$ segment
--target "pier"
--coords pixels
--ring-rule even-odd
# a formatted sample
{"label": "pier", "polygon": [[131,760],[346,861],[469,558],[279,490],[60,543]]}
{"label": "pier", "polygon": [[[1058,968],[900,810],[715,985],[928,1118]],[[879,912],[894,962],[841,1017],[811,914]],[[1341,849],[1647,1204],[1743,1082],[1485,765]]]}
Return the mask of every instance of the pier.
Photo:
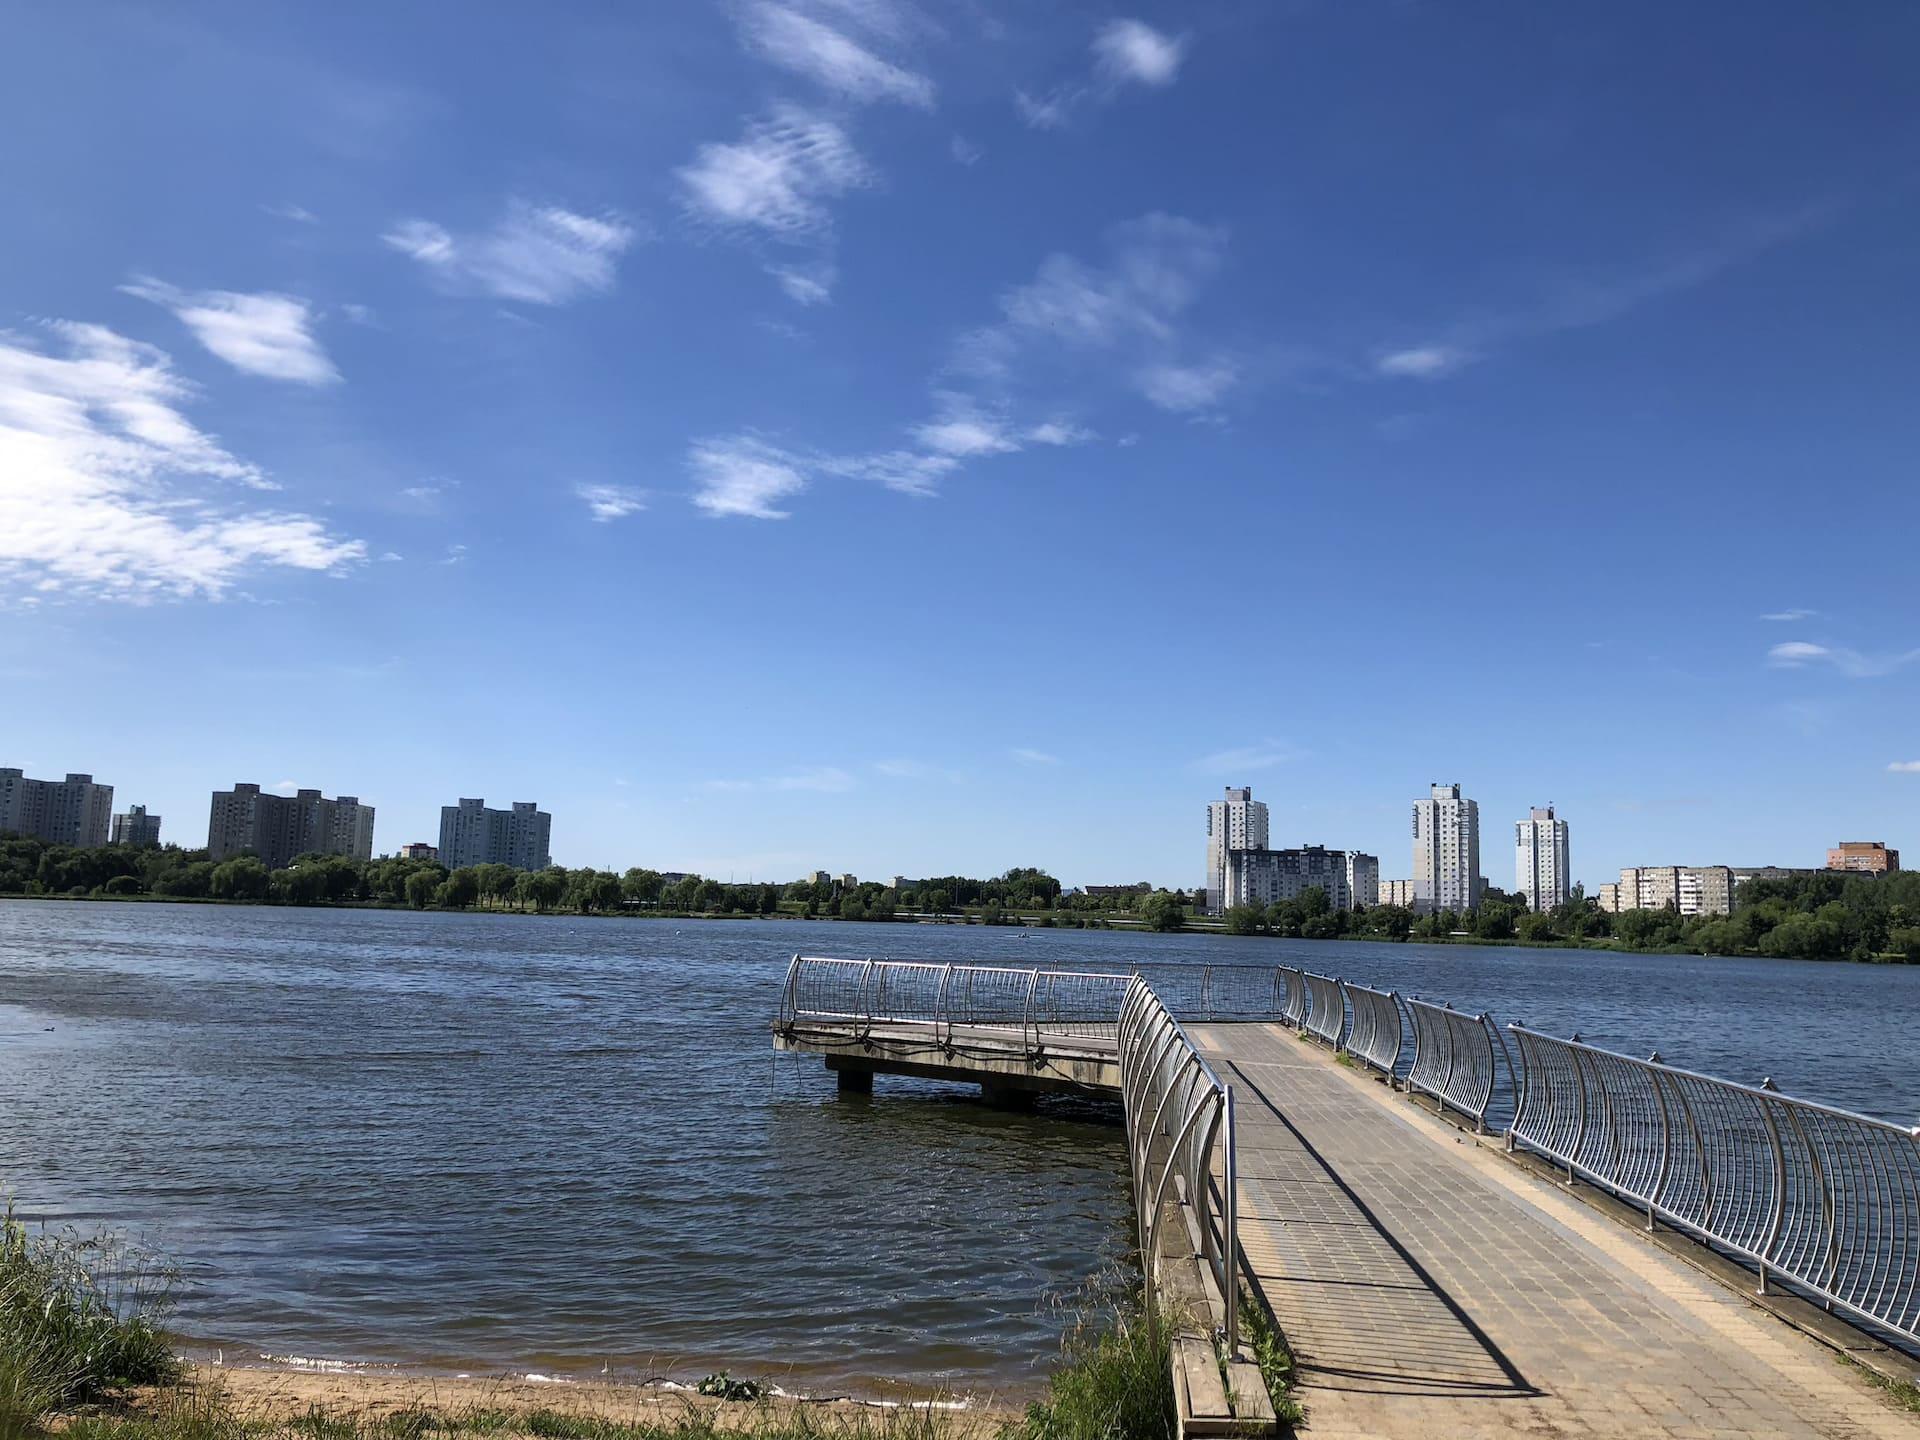
{"label": "pier", "polygon": [[1920,1436],[1920,1416],[1900,1411],[1865,1375],[1912,1382],[1920,1366],[1920,1134],[1864,1117],[1290,967],[1156,967],[1132,976],[795,958],[774,1030],[780,1049],[820,1054],[852,1090],[887,1072],[965,1081],[998,1098],[1013,1090],[1083,1090],[1120,1096],[1148,1281],[1168,1312],[1182,1432],[1193,1435],[1272,1431],[1271,1404],[1250,1365],[1237,1305],[1242,1292],[1271,1312],[1294,1352],[1309,1434],[1332,1437],[1642,1436]]}

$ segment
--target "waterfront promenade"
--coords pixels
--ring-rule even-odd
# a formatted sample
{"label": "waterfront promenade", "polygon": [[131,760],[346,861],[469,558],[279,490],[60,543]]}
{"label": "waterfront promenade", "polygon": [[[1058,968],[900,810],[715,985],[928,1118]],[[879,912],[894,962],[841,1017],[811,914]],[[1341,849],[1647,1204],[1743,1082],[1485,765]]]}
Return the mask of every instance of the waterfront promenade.
{"label": "waterfront promenade", "polygon": [[[1532,1154],[1514,1157],[1488,1122],[1517,1092],[1524,1147],[1614,1169],[1627,1193],[1912,1331],[1917,1135],[1759,1092],[1514,1030],[1529,1055],[1524,1082],[1512,1074],[1515,1051],[1487,1020],[1306,972],[1228,966],[1153,972],[1150,977],[815,959],[794,961],[774,1043],[822,1055],[849,1091],[870,1090],[873,1073],[942,1077],[979,1083],[991,1098],[1020,1088],[1104,1091],[1111,1085],[1103,1058],[1110,1054],[1125,1104],[1143,1252],[1151,1274],[1184,1273],[1196,1253],[1221,1362],[1241,1355],[1231,1314],[1217,1305],[1228,1275],[1237,1275],[1275,1317],[1295,1356],[1308,1434],[1357,1440],[1440,1440],[1440,1436],[1920,1437],[1920,1415],[1902,1411],[1841,1349],[1911,1377],[1920,1366],[1798,1297],[1754,1303],[1759,1276],[1582,1181],[1575,1190]],[[1198,1377],[1213,1367],[1176,1349],[1176,1387],[1193,1394],[1196,1414],[1223,1416],[1188,1433],[1247,1433],[1246,1417],[1201,1407]],[[1184,1224],[1164,1225],[1152,1195],[1177,1194]],[[1384,1083],[1389,1075],[1427,1092],[1426,1100]],[[1444,1095],[1460,1124],[1435,1115]]]}
{"label": "waterfront promenade", "polygon": [[1509,1159],[1276,1024],[1192,1025],[1189,1032],[1238,1099],[1239,1234],[1245,1265],[1295,1352],[1311,1436],[1422,1440],[1525,1435],[1632,1437],[1920,1437],[1920,1416],[1905,1414],[1831,1350],[1750,1303],[1745,1297]]}

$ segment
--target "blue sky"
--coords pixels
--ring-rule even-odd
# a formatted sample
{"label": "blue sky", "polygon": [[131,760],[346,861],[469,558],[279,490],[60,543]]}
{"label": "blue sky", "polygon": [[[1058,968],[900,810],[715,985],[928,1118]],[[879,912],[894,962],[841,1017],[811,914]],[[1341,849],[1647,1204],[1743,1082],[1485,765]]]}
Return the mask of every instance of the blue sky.
{"label": "blue sky", "polygon": [[1594,886],[1624,863],[1816,863],[1842,837],[1920,846],[1920,609],[1914,319],[1920,308],[1912,6],[1260,4],[1061,6],[776,0],[728,5],[13,7],[0,111],[0,760],[42,775],[88,769],[201,844],[209,790],[241,778],[357,794],[378,806],[377,849],[436,836],[438,807],[464,794],[543,804],[559,861],[785,878],[817,866],[874,875],[1046,865],[1070,883],[1201,878],[1203,803],[1240,782],[1273,805],[1273,841],[1363,847],[1408,873],[1408,802],[1432,780],[1460,780],[1482,806],[1484,869],[1511,884],[1511,820],[1550,800],[1571,823],[1575,875]]}

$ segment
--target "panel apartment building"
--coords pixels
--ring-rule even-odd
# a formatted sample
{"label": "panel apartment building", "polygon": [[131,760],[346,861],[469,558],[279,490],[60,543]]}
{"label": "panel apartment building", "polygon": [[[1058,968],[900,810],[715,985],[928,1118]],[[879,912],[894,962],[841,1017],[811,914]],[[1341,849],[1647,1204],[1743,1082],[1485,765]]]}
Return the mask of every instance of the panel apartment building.
{"label": "panel apartment building", "polygon": [[1569,901],[1571,890],[1567,821],[1556,818],[1553,806],[1531,808],[1529,819],[1516,823],[1516,891],[1526,896],[1531,910],[1536,913],[1549,911]]}
{"label": "panel apartment building", "polygon": [[157,848],[160,844],[161,816],[148,814],[145,805],[133,805],[126,813],[115,813],[112,817],[111,844],[138,848]]}
{"label": "panel apartment building", "polygon": [[1842,842],[1837,846],[1828,850],[1826,864],[1827,870],[1877,874],[1891,873],[1899,870],[1899,852],[1878,841]]}
{"label": "panel apartment building", "polygon": [[439,862],[451,869],[481,864],[502,864],[525,870],[545,869],[552,863],[549,851],[551,815],[538,809],[536,802],[514,802],[510,809],[488,808],[482,798],[461,798],[456,806],[442,806],[439,840]]}
{"label": "panel apartment building", "polygon": [[1228,857],[1230,852],[1240,850],[1266,851],[1269,843],[1269,821],[1267,804],[1252,799],[1250,787],[1226,787],[1224,799],[1208,805],[1207,844],[1207,900],[1209,909],[1218,914],[1228,906]]}
{"label": "panel apartment building", "polygon": [[1318,845],[1289,849],[1237,849],[1228,852],[1221,909],[1242,905],[1264,906],[1298,898],[1307,889],[1318,885],[1326,894],[1332,909],[1351,910],[1356,903],[1351,877],[1357,872],[1378,889],[1378,858],[1358,852],[1330,850]]}
{"label": "panel apartment building", "polygon": [[316,789],[301,789],[292,797],[262,791],[258,784],[237,782],[230,791],[213,791],[207,847],[214,861],[251,851],[271,869],[283,869],[297,856],[310,853],[340,855],[361,860],[371,859],[375,809],[348,795],[328,800]]}
{"label": "panel apartment building", "polygon": [[1460,912],[1475,908],[1480,897],[1480,862],[1477,803],[1462,796],[1460,784],[1431,784],[1429,797],[1412,803],[1414,910],[1424,914],[1448,910]]}
{"label": "panel apartment building", "polygon": [[27,778],[20,768],[0,768],[0,833],[13,833],[53,843],[82,847],[96,847],[108,844],[113,787],[94,783],[91,774],[69,773],[62,782]]}
{"label": "panel apartment building", "polygon": [[1617,885],[1601,887],[1599,901],[1601,908],[1614,914],[1636,909],[1654,910],[1671,909],[1682,915],[1723,915],[1731,913],[1735,889],[1740,878],[1730,866],[1689,866],[1624,867]]}

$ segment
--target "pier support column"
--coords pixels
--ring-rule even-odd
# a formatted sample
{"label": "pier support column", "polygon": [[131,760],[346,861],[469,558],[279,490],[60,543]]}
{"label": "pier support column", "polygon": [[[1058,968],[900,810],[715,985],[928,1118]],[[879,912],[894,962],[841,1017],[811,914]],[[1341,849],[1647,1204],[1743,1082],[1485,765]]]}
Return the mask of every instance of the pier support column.
{"label": "pier support column", "polygon": [[873,1091],[874,1071],[869,1068],[835,1064],[829,1059],[829,1066],[836,1074],[838,1093],[842,1095],[870,1096]]}
{"label": "pier support column", "polygon": [[1022,1112],[1034,1110],[1037,1093],[1030,1089],[982,1081],[982,1099],[992,1108]]}

